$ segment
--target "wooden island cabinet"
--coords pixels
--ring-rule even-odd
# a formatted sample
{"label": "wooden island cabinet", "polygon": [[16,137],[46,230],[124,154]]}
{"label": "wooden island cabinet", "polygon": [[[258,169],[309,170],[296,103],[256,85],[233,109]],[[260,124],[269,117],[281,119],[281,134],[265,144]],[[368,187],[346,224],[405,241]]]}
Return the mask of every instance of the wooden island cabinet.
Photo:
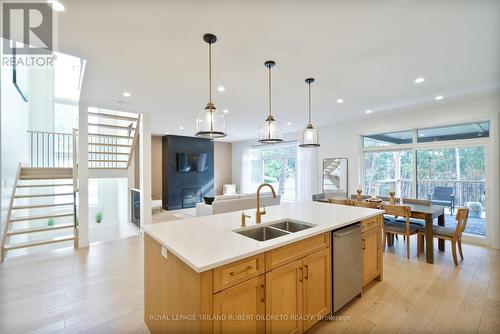
{"label": "wooden island cabinet", "polygon": [[[159,243],[146,234],[145,239],[145,321],[151,333],[303,333],[323,318],[331,313],[332,303],[332,288],[331,233],[330,231],[199,273],[195,271],[171,252],[166,252]],[[363,222],[364,268],[364,281],[382,277],[382,267],[379,261],[379,243],[377,234],[380,230],[380,219],[375,216],[375,223]]]}

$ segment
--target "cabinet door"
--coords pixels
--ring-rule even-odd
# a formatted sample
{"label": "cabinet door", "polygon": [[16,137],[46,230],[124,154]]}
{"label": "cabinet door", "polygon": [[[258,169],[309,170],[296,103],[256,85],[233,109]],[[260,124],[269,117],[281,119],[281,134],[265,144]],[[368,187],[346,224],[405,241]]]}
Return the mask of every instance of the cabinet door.
{"label": "cabinet door", "polygon": [[297,260],[266,273],[266,334],[289,333],[302,333],[302,307],[303,300],[302,296],[303,280],[302,260]]}
{"label": "cabinet door", "polygon": [[261,275],[254,278],[224,290],[214,295],[213,304],[214,319],[213,323],[214,333],[265,333],[265,276]]}
{"label": "cabinet door", "polygon": [[303,330],[305,331],[315,324],[325,316],[330,313],[331,309],[331,260],[330,248],[326,248],[304,258],[303,261],[304,291],[303,289],[304,321]]}
{"label": "cabinet door", "polygon": [[380,229],[378,228],[374,228],[367,231],[365,231],[362,235],[363,261],[363,285],[365,285],[377,276],[379,275],[380,269],[379,265],[379,261],[380,235],[379,237]]}

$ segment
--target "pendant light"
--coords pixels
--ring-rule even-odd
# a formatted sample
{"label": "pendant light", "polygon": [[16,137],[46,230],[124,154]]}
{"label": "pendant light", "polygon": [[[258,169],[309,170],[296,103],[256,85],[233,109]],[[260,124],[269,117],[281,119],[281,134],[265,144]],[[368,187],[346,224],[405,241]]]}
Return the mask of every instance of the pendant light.
{"label": "pendant light", "polygon": [[217,41],[217,37],[212,34],[205,34],[203,37],[204,41],[209,44],[209,51],[208,55],[209,59],[209,101],[205,109],[198,114],[196,122],[196,127],[197,131],[195,136],[213,139],[226,137],[227,135],[225,131],[225,117],[221,112],[217,110],[212,100],[212,92],[211,47]]}
{"label": "pendant light", "polygon": [[303,131],[300,138],[300,142],[299,146],[306,148],[314,148],[320,146],[319,141],[319,137],[317,129],[313,128],[311,120],[311,84],[315,80],[312,78],[308,78],[304,81],[308,84],[308,98],[309,102],[308,107],[308,123],[306,127]]}
{"label": "pendant light", "polygon": [[279,143],[283,142],[281,126],[277,123],[272,115],[271,96],[271,70],[275,65],[275,61],[266,61],[265,65],[268,69],[268,89],[269,93],[268,98],[269,106],[269,113],[265,121],[262,125],[259,130],[259,138],[258,142],[261,143],[270,144]]}

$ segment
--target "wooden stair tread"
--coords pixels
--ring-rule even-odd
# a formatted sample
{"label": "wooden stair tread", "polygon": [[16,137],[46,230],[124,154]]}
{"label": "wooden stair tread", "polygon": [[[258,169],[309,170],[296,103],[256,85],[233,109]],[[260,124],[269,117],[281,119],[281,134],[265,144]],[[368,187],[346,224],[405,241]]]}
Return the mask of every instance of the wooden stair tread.
{"label": "wooden stair tread", "polygon": [[75,240],[75,236],[67,236],[63,237],[58,237],[51,239],[28,242],[13,244],[6,244],[4,247],[5,250],[12,250],[16,249],[32,247],[37,246],[54,243],[70,241]]}
{"label": "wooden stair tread", "polygon": [[55,218],[67,217],[72,216],[75,214],[72,212],[67,212],[65,213],[59,213],[44,215],[39,215],[20,217],[11,217],[9,222],[13,223],[22,221],[37,220]]}
{"label": "wooden stair tread", "polygon": [[32,233],[42,232],[56,230],[71,228],[75,228],[73,223],[69,223],[67,224],[62,224],[49,226],[39,227],[27,228],[9,231],[7,233],[8,236]]}
{"label": "wooden stair tread", "polygon": [[73,184],[71,183],[67,183],[63,184],[42,184],[24,185],[17,185],[17,188],[31,188],[46,187],[50,187],[67,186],[73,186]]}
{"label": "wooden stair tread", "polygon": [[133,139],[133,136],[116,135],[110,134],[106,134],[92,133],[88,133],[88,136],[93,137],[103,137],[118,138],[129,139]]}
{"label": "wooden stair tread", "polygon": [[122,120],[134,122],[137,121],[137,118],[124,116],[119,115],[115,115],[104,113],[87,112],[89,116],[105,118],[113,119],[118,120]]}
{"label": "wooden stair tread", "polygon": [[67,206],[75,204],[73,202],[69,202],[67,203],[48,204],[34,205],[15,206],[12,207],[12,210],[22,210],[27,209],[44,208],[48,207]]}
{"label": "wooden stair tread", "polygon": [[131,153],[119,152],[111,152],[95,151],[91,151],[87,152],[90,154],[94,154],[109,155],[125,155],[127,156]]}
{"label": "wooden stair tread", "polygon": [[74,177],[71,175],[21,175],[20,178],[20,180],[40,180],[59,179],[71,179]]}
{"label": "wooden stair tread", "polygon": [[88,122],[88,126],[91,127],[100,127],[105,128],[122,130],[133,131],[135,130],[135,127],[122,126],[118,125],[107,124],[89,123]]}
{"label": "wooden stair tread", "polygon": [[73,192],[68,192],[70,193],[63,193],[45,194],[33,194],[21,195],[17,195],[14,197],[15,199],[22,198],[26,198],[45,197],[62,196],[66,196],[73,195]]}

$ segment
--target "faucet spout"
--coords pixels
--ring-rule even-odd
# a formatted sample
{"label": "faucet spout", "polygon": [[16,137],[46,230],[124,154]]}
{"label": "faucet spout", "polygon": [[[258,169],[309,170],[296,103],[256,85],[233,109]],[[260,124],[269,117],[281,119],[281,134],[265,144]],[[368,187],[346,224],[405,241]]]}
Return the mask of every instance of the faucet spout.
{"label": "faucet spout", "polygon": [[276,194],[274,189],[271,184],[263,183],[257,188],[256,201],[257,201],[256,206],[256,224],[260,224],[261,222],[261,216],[266,214],[266,210],[265,209],[261,211],[260,206],[260,192],[263,187],[269,187],[271,190],[273,197],[274,198],[276,198]]}

